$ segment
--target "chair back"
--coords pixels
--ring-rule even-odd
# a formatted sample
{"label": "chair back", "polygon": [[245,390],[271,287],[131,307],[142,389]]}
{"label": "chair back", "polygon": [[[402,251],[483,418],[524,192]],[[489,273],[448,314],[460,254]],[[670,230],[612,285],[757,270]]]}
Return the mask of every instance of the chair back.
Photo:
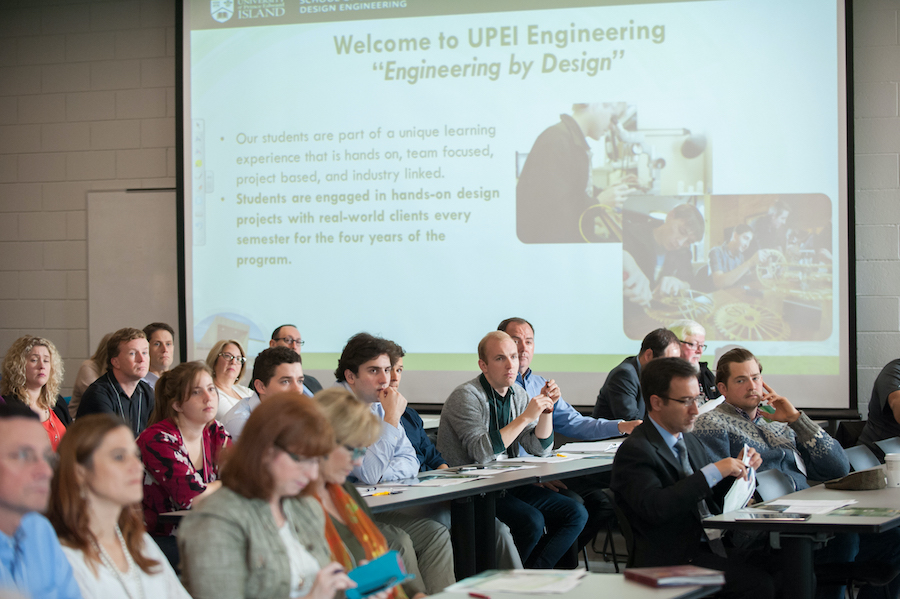
{"label": "chair back", "polygon": [[617,503],[614,494],[612,490],[604,487],[603,491],[609,499],[613,507],[615,515],[619,524],[619,528],[625,540],[628,557],[626,563],[626,567],[633,567],[635,554],[634,547],[634,538],[632,529],[626,515]]}
{"label": "chair back", "polygon": [[779,498],[795,491],[793,481],[786,475],[779,470],[775,469],[772,469],[756,473],[757,483],[757,492],[763,501],[767,501]]}
{"label": "chair back", "polygon": [[891,438],[878,441],[875,441],[875,445],[882,450],[885,454],[892,453],[900,453],[900,437],[895,437]]}
{"label": "chair back", "polygon": [[858,471],[874,467],[879,466],[880,462],[876,455],[865,445],[858,445],[858,446],[847,448],[845,452],[849,460],[851,466],[854,471]]}

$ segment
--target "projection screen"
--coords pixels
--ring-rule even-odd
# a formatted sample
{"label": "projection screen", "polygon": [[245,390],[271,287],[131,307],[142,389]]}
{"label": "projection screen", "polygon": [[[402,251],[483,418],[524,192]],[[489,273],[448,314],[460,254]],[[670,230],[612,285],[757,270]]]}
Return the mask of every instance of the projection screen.
{"label": "projection screen", "polygon": [[536,328],[534,371],[556,379],[570,404],[590,406],[610,368],[637,351],[646,332],[686,317],[705,325],[710,367],[725,347],[747,346],[761,359],[767,383],[802,407],[845,408],[851,404],[852,369],[849,290],[847,80],[844,4],[833,0],[728,0],[651,2],[440,0],[184,0],[182,48],[184,263],[189,358],[202,360],[218,338],[242,340],[250,358],[266,347],[274,327],[291,322],[302,332],[304,368],[327,384],[346,339],[362,330],[394,340],[407,350],[403,392],[411,402],[442,402],[453,388],[478,373],[476,345],[507,316],[526,317]]}

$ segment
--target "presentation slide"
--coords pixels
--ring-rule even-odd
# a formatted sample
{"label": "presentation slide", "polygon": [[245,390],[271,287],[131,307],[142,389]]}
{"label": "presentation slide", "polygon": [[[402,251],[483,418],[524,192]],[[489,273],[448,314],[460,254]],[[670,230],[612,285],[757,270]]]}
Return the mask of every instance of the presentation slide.
{"label": "presentation slide", "polygon": [[519,316],[533,322],[536,334],[534,370],[556,378],[570,403],[591,406],[608,370],[637,351],[647,332],[687,317],[706,327],[706,362],[738,344],[760,356],[767,382],[800,406],[846,408],[849,403],[846,84],[843,2],[819,0],[717,0],[686,2],[395,0],[185,0],[183,62],[185,234],[190,358],[203,358],[218,338],[241,339],[251,358],[266,346],[275,326],[293,322],[302,332],[304,367],[315,374],[333,370],[345,341],[360,330],[393,339],[408,352],[403,392],[412,402],[442,402],[453,388],[477,373],[476,343],[506,317]]}

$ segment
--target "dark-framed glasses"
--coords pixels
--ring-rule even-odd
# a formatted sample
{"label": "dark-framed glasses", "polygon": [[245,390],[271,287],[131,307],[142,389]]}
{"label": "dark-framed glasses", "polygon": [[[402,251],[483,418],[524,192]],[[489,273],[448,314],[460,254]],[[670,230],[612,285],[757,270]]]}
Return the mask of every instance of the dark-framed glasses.
{"label": "dark-framed glasses", "polygon": [[698,348],[702,351],[706,350],[708,346],[707,344],[699,344],[695,342],[686,341],[682,340],[677,340],[681,343],[689,347],[692,351],[696,351]]}
{"label": "dark-framed glasses", "polygon": [[305,463],[313,462],[317,462],[318,458],[316,457],[306,457],[290,451],[280,445],[276,444],[275,447],[282,451],[296,463],[300,464]]}
{"label": "dark-framed glasses", "polygon": [[706,397],[702,394],[691,398],[675,398],[664,396],[660,396],[664,399],[672,401],[679,403],[688,408],[693,404],[694,405],[699,407]]}
{"label": "dark-framed glasses", "polygon": [[245,356],[236,356],[229,353],[219,353],[218,356],[224,359],[228,363],[232,363],[230,362],[236,361],[241,364],[245,364],[246,360]]}
{"label": "dark-framed glasses", "polygon": [[299,338],[286,337],[274,338],[275,341],[281,341],[290,346],[303,346],[306,342]]}

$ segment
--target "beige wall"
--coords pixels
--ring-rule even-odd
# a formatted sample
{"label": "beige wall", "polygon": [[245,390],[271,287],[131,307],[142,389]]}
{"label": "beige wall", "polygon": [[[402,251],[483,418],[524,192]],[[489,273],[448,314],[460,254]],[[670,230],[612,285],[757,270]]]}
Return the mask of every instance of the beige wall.
{"label": "beige wall", "polygon": [[[0,0],[0,352],[24,332],[43,334],[56,342],[67,363],[66,387],[70,386],[79,362],[91,353],[87,341],[87,298],[85,196],[88,190],[170,187],[175,186],[175,2],[160,0],[105,1]],[[854,64],[856,148],[859,383],[861,410],[865,407],[874,377],[883,364],[900,355],[900,128],[898,97],[900,66],[897,19],[900,0],[857,0],[854,4]]]}

